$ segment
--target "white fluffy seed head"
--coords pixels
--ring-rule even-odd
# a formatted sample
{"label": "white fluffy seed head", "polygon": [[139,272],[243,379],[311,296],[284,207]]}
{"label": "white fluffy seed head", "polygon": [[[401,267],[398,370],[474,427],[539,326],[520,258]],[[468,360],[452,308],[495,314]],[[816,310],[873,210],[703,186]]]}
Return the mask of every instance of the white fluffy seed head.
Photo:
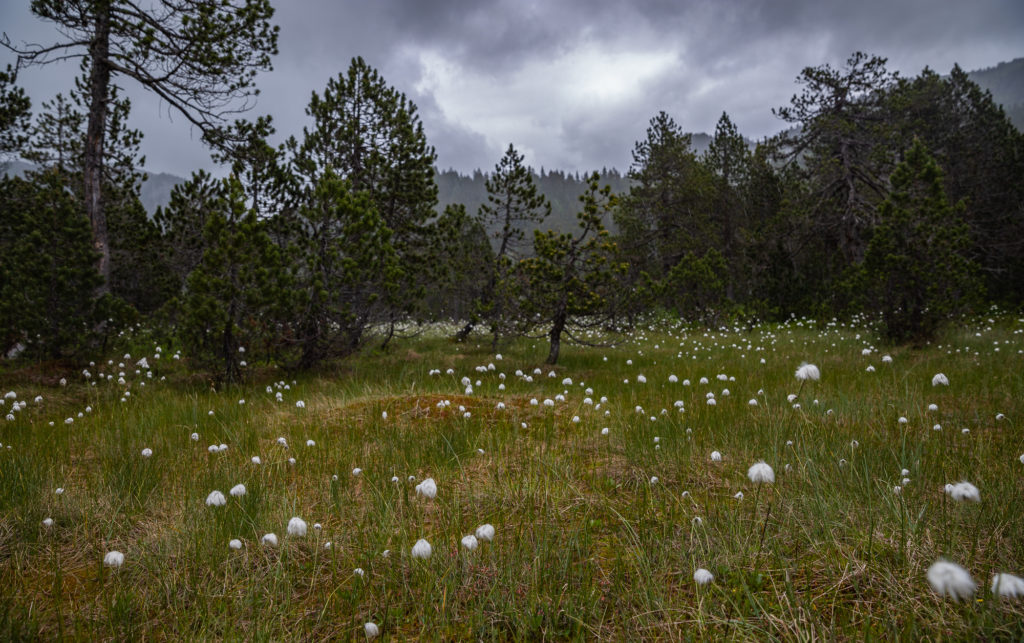
{"label": "white fluffy seed head", "polygon": [[264,535],[261,539],[261,543],[266,546],[275,547],[278,545],[278,539],[275,533],[269,533]]}
{"label": "white fluffy seed head", "polygon": [[966,569],[952,562],[940,559],[927,570],[927,580],[934,591],[941,596],[945,596],[957,601],[971,597],[976,591],[977,585]]}
{"label": "white fluffy seed head", "polygon": [[223,493],[218,490],[213,490],[207,497],[205,503],[207,506],[211,506],[215,507],[220,506],[224,506],[226,503],[226,499]]}
{"label": "white fluffy seed head", "polygon": [[368,622],[364,624],[364,632],[367,639],[373,639],[379,636],[380,632],[379,628],[374,622]]}
{"label": "white fluffy seed head", "polygon": [[465,536],[461,539],[461,546],[470,551],[475,550],[478,546],[478,540],[474,535],[470,534]]}
{"label": "white fluffy seed head", "polygon": [[233,550],[239,550],[242,548],[242,544],[241,540],[237,539],[231,539],[229,542],[229,548]]}
{"label": "white fluffy seed head", "polygon": [[722,456],[720,452],[717,451],[713,451],[710,456],[711,461],[717,462],[722,460]]}
{"label": "white fluffy seed head", "polygon": [[750,466],[747,474],[750,481],[757,484],[766,483],[774,483],[775,477],[772,467],[763,461],[760,461]]}
{"label": "white fluffy seed head", "polygon": [[997,573],[993,575],[991,583],[991,590],[992,594],[1005,598],[1024,598],[1024,578],[1019,577],[1008,573]]}
{"label": "white fluffy seed head", "polygon": [[958,483],[950,485],[946,485],[945,490],[948,495],[955,500],[961,502],[967,501],[976,502],[980,502],[980,493],[977,487],[967,481],[963,481]]}
{"label": "white fluffy seed head", "polygon": [[475,533],[477,539],[484,542],[491,542],[495,535],[495,528],[489,523],[478,526]]}
{"label": "white fluffy seed head", "polygon": [[429,559],[432,553],[432,548],[429,542],[425,539],[421,539],[416,542],[411,551],[412,557],[416,559]]}
{"label": "white fluffy seed head", "polygon": [[938,373],[932,377],[932,387],[941,385],[949,386],[949,381],[946,375],[942,373]]}
{"label": "white fluffy seed head", "polygon": [[803,381],[809,380],[816,381],[820,379],[820,369],[815,365],[806,363],[802,363],[795,372],[796,379]]}
{"label": "white fluffy seed head", "polygon": [[287,527],[287,533],[289,536],[304,537],[307,532],[307,523],[300,517],[296,516],[291,518]]}
{"label": "white fluffy seed head", "polygon": [[694,572],[693,579],[699,585],[704,586],[710,584],[714,579],[713,575],[708,569],[700,568]]}
{"label": "white fluffy seed head", "polygon": [[416,485],[415,490],[417,495],[423,496],[429,499],[434,499],[437,494],[437,487],[435,482],[432,478],[428,478]]}
{"label": "white fluffy seed head", "polygon": [[114,550],[106,553],[103,560],[105,566],[116,569],[121,567],[124,562],[124,554],[118,551]]}
{"label": "white fluffy seed head", "polygon": [[240,497],[245,495],[247,490],[244,484],[238,484],[230,489],[230,495],[234,497]]}

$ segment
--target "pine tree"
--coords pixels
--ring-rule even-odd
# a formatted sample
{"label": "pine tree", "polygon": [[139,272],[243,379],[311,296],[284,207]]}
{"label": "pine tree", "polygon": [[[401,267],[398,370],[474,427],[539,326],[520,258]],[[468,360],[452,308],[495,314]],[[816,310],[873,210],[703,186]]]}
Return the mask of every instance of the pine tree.
{"label": "pine tree", "polygon": [[816,223],[812,234],[825,238],[836,252],[836,266],[830,270],[836,273],[860,263],[875,220],[878,205],[886,194],[886,177],[891,170],[890,157],[887,153],[888,126],[884,111],[885,95],[895,81],[896,75],[886,70],[886,59],[855,51],[841,70],[827,65],[805,68],[796,80],[804,87],[801,93],[792,97],[790,105],[772,109],[773,113],[795,128],[780,135],[776,141],[780,160],[804,170],[811,187],[811,202],[807,205]]}
{"label": "pine tree", "polygon": [[891,191],[878,210],[879,223],[868,246],[863,267],[871,301],[881,313],[886,335],[890,340],[922,342],[931,339],[940,325],[951,313],[963,311],[976,294],[975,267],[967,255],[970,245],[967,228],[962,219],[963,203],[951,206],[945,194],[942,171],[919,140],[915,141],[891,176]]}
{"label": "pine tree", "polygon": [[633,184],[614,215],[624,254],[629,257],[634,283],[643,283],[648,277],[655,282],[664,278],[687,253],[701,253],[714,242],[713,229],[709,215],[713,191],[712,176],[705,165],[699,162],[691,146],[691,136],[684,133],[671,117],[662,112],[651,120],[645,140],[636,143],[633,153],[633,162],[628,175]]}
{"label": "pine tree", "polygon": [[493,234],[496,244],[492,262],[486,269],[487,279],[480,293],[474,315],[458,334],[456,340],[461,341],[466,338],[478,319],[488,322],[492,338],[492,350],[496,350],[499,338],[509,330],[511,318],[517,316],[514,306],[512,269],[521,256],[525,225],[535,227],[543,223],[551,213],[551,203],[537,190],[531,169],[523,165],[523,157],[511,144],[495,168],[495,172],[484,181],[488,201],[480,207],[477,219],[484,228],[496,230]]}
{"label": "pine tree", "polygon": [[209,210],[203,232],[203,254],[198,266],[189,274],[182,312],[183,320],[179,330],[187,352],[194,365],[210,372],[217,383],[239,381],[243,375],[243,363],[275,356],[280,346],[283,321],[289,319],[294,293],[279,250],[271,241],[262,223],[246,205],[243,187],[237,179],[229,178],[222,183],[220,200]]}
{"label": "pine tree", "polygon": [[435,149],[428,145],[415,105],[400,92],[389,86],[376,70],[357,56],[346,72],[329,81],[322,95],[313,93],[307,112],[314,120],[313,129],[305,128],[302,143],[290,138],[286,146],[291,152],[292,172],[298,177],[296,203],[308,201],[323,175],[330,173],[346,181],[350,192],[366,194],[391,234],[390,243],[398,260],[398,274],[378,283],[390,285],[378,293],[377,303],[383,303],[366,322],[388,323],[390,337],[396,321],[417,311],[423,301],[426,287],[437,280],[439,267],[429,261],[431,247],[437,242],[435,228],[430,224],[437,201],[437,190],[434,180]]}
{"label": "pine tree", "polygon": [[559,233],[553,230],[534,232],[534,256],[520,262],[519,271],[528,282],[526,292],[520,292],[520,304],[526,314],[523,319],[548,324],[549,352],[546,362],[554,365],[559,357],[563,334],[576,341],[584,341],[575,331],[584,328],[602,326],[618,312],[611,307],[612,302],[620,303],[621,285],[616,280],[626,272],[625,264],[617,260],[616,245],[601,221],[615,205],[616,200],[609,186],[599,187],[599,176],[596,172],[587,178],[587,190],[580,196],[581,210],[577,216],[579,230],[575,233]]}
{"label": "pine tree", "polygon": [[50,171],[36,174],[30,182],[17,178],[0,178],[0,328],[0,348],[4,354],[19,344],[25,347],[27,356],[55,358],[84,347],[93,314],[92,292],[101,279],[95,268],[95,256],[91,248],[89,227],[58,173]]}
{"label": "pine tree", "polygon": [[368,193],[351,191],[348,182],[328,171],[319,177],[313,192],[299,210],[301,236],[297,242],[299,254],[299,310],[294,322],[296,340],[300,349],[299,366],[308,368],[329,357],[349,355],[361,345],[370,322],[381,317],[379,309],[390,305],[384,294],[394,292],[400,272],[397,255],[391,241],[392,232],[385,224]]}
{"label": "pine tree", "polygon": [[27,132],[31,116],[31,102],[22,88],[15,86],[16,73],[9,64],[4,71],[0,71],[0,171],[11,157],[21,152],[28,138]]}
{"label": "pine tree", "polygon": [[228,144],[222,129],[224,114],[237,112],[254,92],[255,73],[270,68],[270,56],[277,51],[277,29],[269,24],[273,12],[268,0],[224,0],[215,3],[186,0],[156,0],[143,6],[130,0],[32,0],[32,13],[55,24],[65,40],[46,46],[38,45],[12,46],[6,34],[0,43],[19,55],[19,63],[41,65],[76,57],[88,60],[86,141],[83,167],[84,205],[91,225],[94,247],[99,255],[98,268],[104,279],[100,294],[110,287],[110,248],[105,210],[103,172],[109,164],[105,134],[115,77],[130,78],[158,96],[217,144]]}
{"label": "pine tree", "polygon": [[748,227],[747,204],[743,197],[750,170],[750,153],[745,141],[727,114],[723,112],[716,126],[715,134],[702,160],[713,175],[713,190],[711,214],[712,223],[716,230],[718,241],[715,246],[726,264],[724,290],[725,296],[732,301],[737,298],[738,285],[750,271],[745,264],[744,234]]}

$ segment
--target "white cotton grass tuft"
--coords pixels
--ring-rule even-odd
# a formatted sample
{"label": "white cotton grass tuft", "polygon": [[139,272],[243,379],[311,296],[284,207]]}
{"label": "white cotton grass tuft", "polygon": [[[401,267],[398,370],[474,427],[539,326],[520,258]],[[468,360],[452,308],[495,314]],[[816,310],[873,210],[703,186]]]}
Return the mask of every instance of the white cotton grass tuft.
{"label": "white cotton grass tuft", "polygon": [[933,387],[941,385],[949,386],[949,381],[946,375],[942,373],[938,373],[933,376],[931,382]]}
{"label": "white cotton grass tuft", "polygon": [[748,478],[754,483],[758,484],[775,482],[775,476],[772,467],[763,461],[759,461],[750,466],[747,473]]}
{"label": "white cotton grass tuft", "polygon": [[153,452],[151,448],[144,448],[141,452],[141,456],[144,458],[148,458],[152,456]]}
{"label": "white cotton grass tuft", "polygon": [[113,550],[106,553],[103,560],[104,566],[116,569],[121,567],[124,562],[124,554],[119,551]]}
{"label": "white cotton grass tuft", "polygon": [[374,622],[368,622],[364,624],[364,632],[367,639],[373,639],[379,636],[380,632],[379,628]]}
{"label": "white cotton grass tuft", "polygon": [[714,579],[713,574],[708,570],[704,568],[699,568],[694,572],[693,579],[698,585],[703,586],[710,584]]}
{"label": "white cotton grass tuft", "polygon": [[976,591],[977,585],[967,570],[956,563],[940,559],[928,568],[927,579],[932,589],[941,596],[945,596],[957,601],[971,597]]}
{"label": "white cotton grass tuft", "polygon": [[478,546],[478,539],[474,535],[470,534],[465,536],[461,540],[461,546],[469,551],[474,551]]}
{"label": "white cotton grass tuft", "polygon": [[710,455],[710,460],[716,462],[718,462],[722,460],[722,456],[720,452],[718,451],[713,451]]}
{"label": "white cotton grass tuft", "polygon": [[267,533],[261,538],[261,542],[264,546],[268,546],[275,547],[278,545],[278,539],[275,533]]}
{"label": "white cotton grass tuft", "polygon": [[213,490],[207,497],[205,503],[208,506],[224,506],[226,503],[226,499],[223,493],[218,490]]}
{"label": "white cotton grass tuft", "polygon": [[965,481],[958,482],[960,483],[946,485],[945,490],[948,495],[955,500],[961,502],[965,501],[980,502],[980,493],[977,487],[969,482]]}
{"label": "white cotton grass tuft", "polygon": [[419,539],[412,548],[411,553],[412,557],[416,559],[430,559],[432,552],[432,548],[429,542],[424,539]]}
{"label": "white cotton grass tuft", "polygon": [[290,519],[287,528],[287,533],[289,536],[304,537],[307,532],[307,524],[301,517],[295,516]]}
{"label": "white cotton grass tuft", "polygon": [[491,542],[495,535],[495,528],[490,524],[489,523],[478,526],[475,532],[476,538],[484,542]]}
{"label": "white cotton grass tuft", "polygon": [[244,484],[237,484],[229,491],[230,495],[234,497],[240,497],[245,495],[247,491]]}
{"label": "white cotton grass tuft", "polygon": [[1024,598],[1024,578],[1019,577],[1008,573],[997,573],[993,575],[991,582],[991,590],[992,594],[1005,598]]}
{"label": "white cotton grass tuft", "polygon": [[47,517],[42,521],[42,525],[47,528],[51,528],[53,526],[54,522],[53,518]]}
{"label": "white cotton grass tuft", "polygon": [[240,550],[242,547],[242,541],[238,539],[231,539],[228,545],[230,549],[235,550]]}
{"label": "white cotton grass tuft", "polygon": [[437,494],[437,487],[433,478],[428,478],[416,485],[415,490],[416,494],[423,496],[429,499],[434,499]]}
{"label": "white cotton grass tuft", "polygon": [[803,363],[796,370],[795,375],[798,380],[805,381],[809,380],[814,381],[818,381],[820,378],[820,370],[815,364]]}

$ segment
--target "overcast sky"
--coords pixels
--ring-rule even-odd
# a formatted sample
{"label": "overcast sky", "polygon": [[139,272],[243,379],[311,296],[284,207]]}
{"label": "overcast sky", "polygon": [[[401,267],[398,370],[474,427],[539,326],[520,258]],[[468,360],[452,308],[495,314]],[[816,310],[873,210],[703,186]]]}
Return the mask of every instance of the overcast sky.
{"label": "overcast sky", "polygon": [[[827,63],[839,66],[855,49],[889,58],[889,68],[911,76],[927,66],[946,74],[955,62],[968,71],[1024,56],[1024,0],[642,0],[629,2],[621,0],[274,0],[281,36],[274,70],[258,78],[262,93],[252,114],[271,113],[281,135],[301,134],[310,93],[347,68],[352,57],[359,55],[417,104],[430,142],[437,148],[439,168],[491,169],[509,143],[514,143],[532,166],[573,170],[629,167],[633,143],[644,136],[649,119],[663,109],[687,131],[710,132],[724,109],[746,137],[757,139],[782,129],[770,108],[786,103],[798,88],[793,81],[802,68]],[[133,100],[133,123],[145,133],[146,170],[187,176],[193,169],[212,166],[208,153],[180,115],[169,113],[167,106],[123,78],[120,82]],[[52,43],[59,37],[54,27],[31,16],[27,0],[4,0],[0,9],[0,28],[15,42]],[[37,105],[59,91],[66,91],[78,65],[28,69],[18,77]],[[0,50],[0,65],[14,61],[12,54]]]}

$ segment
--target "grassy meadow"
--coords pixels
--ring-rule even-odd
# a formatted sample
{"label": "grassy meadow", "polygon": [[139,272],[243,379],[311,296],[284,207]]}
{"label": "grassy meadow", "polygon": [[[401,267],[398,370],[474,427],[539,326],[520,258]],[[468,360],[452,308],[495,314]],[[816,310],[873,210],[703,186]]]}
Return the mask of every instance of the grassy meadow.
{"label": "grassy meadow", "polygon": [[[218,392],[184,368],[186,359],[138,331],[101,364],[70,370],[38,365],[0,371],[3,420],[0,425],[0,639],[365,640],[364,623],[376,623],[382,640],[593,640],[923,640],[1024,639],[1024,599],[993,598],[989,580],[994,572],[1024,573],[1024,319],[996,314],[953,328],[935,344],[921,349],[876,347],[869,327],[798,319],[786,324],[712,330],[662,323],[644,326],[611,347],[563,347],[561,364],[547,368],[544,340],[517,340],[493,356],[485,336],[454,345],[440,328],[311,374],[291,375],[252,361],[249,383]],[[933,592],[925,573],[941,557],[965,566],[979,588],[960,603]],[[964,480],[977,486],[981,502],[956,502],[943,487]],[[494,538],[471,551],[459,543],[483,524],[494,525]],[[774,483],[754,484],[746,474],[762,459],[774,470]],[[793,373],[805,361],[820,367],[821,380],[800,382]],[[415,486],[428,477],[437,482],[436,499],[417,495]],[[309,524],[305,536],[287,534],[294,515]],[[410,555],[420,538],[432,545],[428,560]],[[123,552],[123,566],[103,565],[110,551]],[[206,506],[214,489],[226,496],[224,506]],[[714,575],[704,586],[693,579],[700,567]],[[931,384],[937,372],[948,376],[949,386]],[[267,533],[277,534],[278,546],[260,544]]]}

